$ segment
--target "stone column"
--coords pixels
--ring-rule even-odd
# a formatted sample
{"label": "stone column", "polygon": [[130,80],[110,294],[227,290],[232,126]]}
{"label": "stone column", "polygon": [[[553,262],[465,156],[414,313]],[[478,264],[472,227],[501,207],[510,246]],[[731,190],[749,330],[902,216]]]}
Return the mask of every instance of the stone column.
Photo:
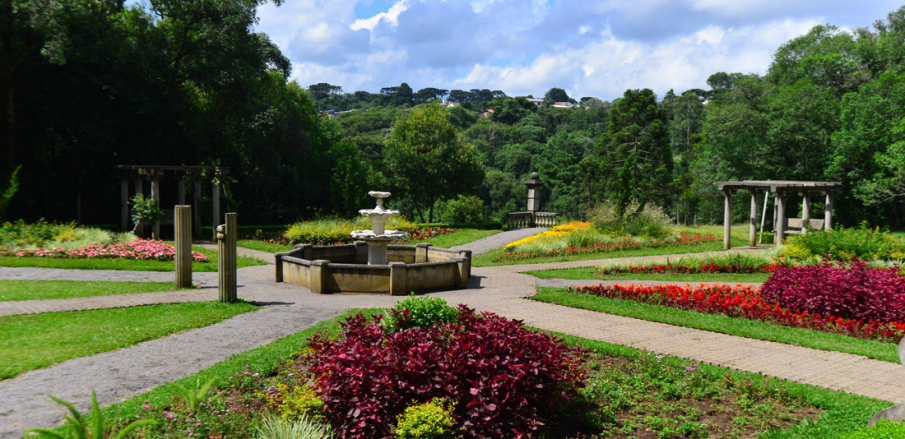
{"label": "stone column", "polygon": [[237,256],[236,252],[237,230],[237,213],[231,212],[226,214],[226,224],[215,227],[215,236],[218,241],[218,279],[219,301],[226,303],[234,302],[237,298],[237,269],[236,262]]}
{"label": "stone column", "polygon": [[[158,175],[151,176],[151,197],[153,201],[154,201],[158,208],[160,208],[160,184]],[[156,239],[160,239],[160,219],[158,218],[154,220],[152,227],[152,238]]]}
{"label": "stone column", "polygon": [[[201,191],[202,187],[200,181],[197,180],[193,182],[193,204],[194,208],[193,213],[194,217],[193,226],[193,235],[196,240],[200,240],[202,224],[201,219]],[[217,224],[215,222],[212,227],[216,228]]]}
{"label": "stone column", "polygon": [[776,213],[776,217],[774,243],[781,246],[784,240],[786,216],[785,207],[786,200],[784,194],[780,192],[775,193]]}
{"label": "stone column", "polygon": [[731,203],[732,193],[728,190],[723,191],[724,197],[724,249],[729,250],[731,247]]}
{"label": "stone column", "polygon": [[400,262],[389,262],[390,272],[390,294],[394,296],[404,296],[407,292],[406,284],[407,268],[405,264]]}
{"label": "stone column", "polygon": [[826,193],[825,208],[825,215],[824,230],[827,231],[831,230],[832,226],[832,194],[829,192]]}
{"label": "stone column", "polygon": [[212,226],[216,228],[216,225],[220,223],[220,188],[218,183],[212,183]]}
{"label": "stone column", "polygon": [[528,196],[527,209],[530,217],[528,227],[535,227],[536,225],[535,213],[539,211],[539,188],[545,184],[543,181],[539,180],[539,176],[537,172],[533,172],[528,179],[524,183],[528,188]]}
{"label": "stone column", "polygon": [[757,222],[758,204],[757,199],[758,195],[757,191],[750,190],[750,194],[751,198],[750,215],[749,221],[750,223],[749,238],[749,246],[756,247],[757,229]]}
{"label": "stone column", "polygon": [[121,232],[125,232],[129,231],[129,188],[128,179],[124,178],[120,178],[121,202]]}
{"label": "stone column", "polygon": [[807,235],[810,223],[810,216],[809,205],[810,197],[808,192],[804,192],[802,195],[802,235]]}
{"label": "stone column", "polygon": [[191,206],[185,205],[176,205],[174,213],[174,229],[176,253],[175,261],[176,269],[176,288],[189,288],[192,284],[192,265],[193,259],[191,247],[191,222],[192,210]]}

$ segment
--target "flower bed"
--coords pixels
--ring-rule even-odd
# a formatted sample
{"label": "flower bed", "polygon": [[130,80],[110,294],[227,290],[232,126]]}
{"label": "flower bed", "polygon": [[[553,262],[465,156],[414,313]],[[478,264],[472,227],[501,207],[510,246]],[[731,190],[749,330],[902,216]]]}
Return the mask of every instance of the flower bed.
{"label": "flower bed", "polygon": [[[5,248],[0,249],[0,256],[9,257],[73,258],[80,259],[92,258],[97,259],[125,259],[171,261],[175,260],[175,247],[162,241],[137,238],[130,243],[105,245],[95,243],[78,249],[66,250],[62,248],[54,249],[30,249],[17,252],[11,251]],[[194,262],[209,262],[208,257],[198,252],[192,251]]]}
{"label": "flower bed", "polygon": [[664,264],[636,265],[613,266],[595,267],[595,271],[599,274],[603,275],[616,274],[691,274],[714,273],[741,273],[745,274],[762,273],[771,273],[776,269],[782,266],[781,264],[743,265],[706,263],[694,266],[690,266],[677,263],[668,263]]}
{"label": "flower bed", "polygon": [[628,300],[711,314],[720,314],[732,317],[763,321],[784,326],[804,328],[887,342],[898,342],[905,332],[905,322],[883,322],[874,320],[845,318],[837,315],[816,313],[782,306],[778,303],[764,298],[756,288],[741,285],[733,286],[722,284],[703,284],[693,287],[687,285],[654,285],[616,284],[569,288],[570,292],[617,299]]}
{"label": "flower bed", "polygon": [[674,247],[719,241],[721,238],[710,235],[692,234],[685,232],[681,232],[673,239],[650,239],[646,240],[630,237],[622,237],[609,242],[596,242],[590,245],[570,246],[560,249],[525,251],[519,251],[517,246],[510,248],[513,250],[504,253],[497,258],[495,262],[529,259],[544,257],[568,256],[577,254],[602,253],[630,250],[636,250],[644,248],[657,248]]}

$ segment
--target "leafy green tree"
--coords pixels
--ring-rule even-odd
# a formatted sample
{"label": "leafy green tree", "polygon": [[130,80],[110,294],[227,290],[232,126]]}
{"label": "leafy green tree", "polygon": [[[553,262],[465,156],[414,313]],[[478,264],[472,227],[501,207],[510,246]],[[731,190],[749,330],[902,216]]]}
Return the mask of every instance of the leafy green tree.
{"label": "leafy green tree", "polygon": [[549,90],[545,93],[544,100],[546,102],[554,103],[559,102],[575,102],[574,99],[570,98],[566,92],[563,89],[554,87]]}
{"label": "leafy green tree", "polygon": [[634,216],[637,212],[625,212],[626,208],[632,200],[638,200],[639,212],[649,202],[662,204],[668,199],[671,189],[673,162],[669,144],[666,110],[657,105],[656,95],[649,89],[627,90],[610,111],[610,120],[607,133],[600,148],[602,175],[608,175],[605,186],[606,197],[615,203],[619,215],[629,214]]}
{"label": "leafy green tree", "polygon": [[433,209],[438,200],[451,198],[460,194],[474,194],[484,178],[484,171],[474,148],[458,139],[455,127],[450,123],[444,109],[435,102],[416,107],[410,111],[399,116],[386,142],[384,167],[386,176],[400,196],[409,196],[414,202],[414,209],[423,222],[426,210],[428,223],[433,221]]}

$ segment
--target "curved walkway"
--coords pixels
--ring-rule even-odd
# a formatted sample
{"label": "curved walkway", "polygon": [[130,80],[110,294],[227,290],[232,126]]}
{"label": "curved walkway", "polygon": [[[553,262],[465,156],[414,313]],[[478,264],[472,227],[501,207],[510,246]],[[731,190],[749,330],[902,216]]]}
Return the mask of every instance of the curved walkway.
{"label": "curved walkway", "polygon": [[[68,361],[45,369],[26,372],[16,378],[0,382],[0,438],[17,438],[25,428],[60,424],[61,413],[44,394],[49,393],[75,403],[83,411],[90,407],[90,390],[95,388],[101,405],[113,404],[208,367],[227,357],[268,343],[280,337],[294,333],[349,309],[392,306],[400,297],[356,294],[335,294],[319,295],[294,285],[273,282],[273,267],[268,265],[239,269],[239,297],[262,306],[259,310],[238,316],[227,321],[114,351]],[[852,355],[755,340],[526,300],[537,289],[537,279],[521,272],[544,269],[593,266],[615,259],[517,266],[475,267],[467,289],[433,293],[453,304],[464,303],[476,309],[494,312],[539,328],[609,342],[713,364],[896,402],[905,397],[905,370],[899,365]],[[189,294],[200,297],[216,290],[202,289],[158,294],[165,295]],[[617,260],[621,262],[636,262],[661,258],[653,256]],[[0,278],[18,277],[16,271],[0,270]],[[130,300],[132,295],[108,296]],[[120,272],[123,277],[133,276],[134,272]],[[66,276],[54,270],[49,276]],[[496,239],[512,235],[496,234]]]}

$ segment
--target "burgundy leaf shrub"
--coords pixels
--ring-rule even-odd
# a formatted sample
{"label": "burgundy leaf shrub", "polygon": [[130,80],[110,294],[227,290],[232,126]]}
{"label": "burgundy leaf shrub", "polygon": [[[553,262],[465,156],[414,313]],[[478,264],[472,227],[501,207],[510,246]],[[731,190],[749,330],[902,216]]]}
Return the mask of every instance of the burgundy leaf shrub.
{"label": "burgundy leaf shrub", "polygon": [[905,322],[905,277],[899,274],[897,269],[870,268],[864,261],[855,260],[849,263],[826,263],[822,265],[778,268],[763,285],[760,294],[764,299],[776,302],[783,306],[818,314],[828,314],[839,317],[886,322]]}
{"label": "burgundy leaf shrub", "polygon": [[455,402],[454,416],[465,431],[465,438],[500,438],[529,437],[550,418],[558,404],[568,401],[584,383],[584,374],[577,350],[560,344],[556,338],[522,328],[521,323],[489,313],[478,314],[461,304],[456,323],[443,323],[426,328],[415,327],[396,332],[386,332],[379,316],[371,321],[362,316],[351,317],[342,325],[342,333],[336,342],[316,336],[312,339],[307,359],[312,377],[325,404],[324,409],[339,437],[346,439],[392,438],[394,419],[408,407],[439,397]]}

